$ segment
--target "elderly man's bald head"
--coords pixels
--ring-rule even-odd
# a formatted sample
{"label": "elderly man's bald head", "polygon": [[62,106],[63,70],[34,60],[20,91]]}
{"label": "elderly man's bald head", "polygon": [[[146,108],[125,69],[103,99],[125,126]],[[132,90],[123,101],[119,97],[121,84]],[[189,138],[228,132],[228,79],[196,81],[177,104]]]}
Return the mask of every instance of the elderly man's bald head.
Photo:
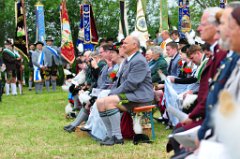
{"label": "elderly man's bald head", "polygon": [[200,34],[201,39],[210,44],[213,44],[218,38],[215,37],[215,36],[217,32],[217,27],[218,23],[216,18],[216,14],[221,10],[221,8],[215,7],[210,7],[212,8],[207,8],[204,12],[201,18],[201,22],[198,28],[198,30]]}
{"label": "elderly man's bald head", "polygon": [[140,42],[138,38],[132,35],[129,35],[129,37],[128,35],[124,41],[122,46],[125,53],[125,54],[129,56],[134,53],[138,51],[139,51],[140,46]]}
{"label": "elderly man's bald head", "polygon": [[170,36],[169,31],[167,30],[163,30],[161,33],[161,38],[162,36],[163,40],[167,40]]}

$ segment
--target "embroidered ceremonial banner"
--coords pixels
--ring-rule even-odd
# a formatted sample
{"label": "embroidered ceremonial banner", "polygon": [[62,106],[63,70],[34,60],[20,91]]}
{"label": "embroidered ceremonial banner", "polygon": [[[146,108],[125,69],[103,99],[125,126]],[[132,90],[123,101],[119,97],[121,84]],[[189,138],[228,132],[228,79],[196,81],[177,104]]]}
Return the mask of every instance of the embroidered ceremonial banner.
{"label": "embroidered ceremonial banner", "polygon": [[90,4],[84,4],[80,5],[80,24],[78,38],[77,42],[78,50],[82,53],[88,50],[94,50],[94,47],[97,43],[98,45],[98,36],[94,19],[92,8]]}
{"label": "embroidered ceremonial banner", "polygon": [[139,32],[140,33],[139,35],[139,39],[141,43],[141,45],[146,47],[146,41],[149,39],[148,34],[147,24],[146,23],[145,16],[142,5],[142,1],[140,0],[138,0],[137,9],[137,13],[135,25],[135,31]]}
{"label": "embroidered ceremonial banner", "polygon": [[90,43],[91,39],[90,26],[90,5],[83,5],[83,18],[84,34],[84,42],[86,43]]}
{"label": "embroidered ceremonial banner", "polygon": [[45,43],[45,27],[44,12],[44,8],[43,4],[42,4],[39,2],[37,2],[35,6],[36,10],[35,8],[36,20],[36,41],[40,41],[44,43]]}
{"label": "embroidered ceremonial banner", "polygon": [[66,6],[66,0],[63,0],[61,4],[61,54],[63,58],[71,64],[74,62],[75,58],[74,46],[73,45],[72,36],[69,21],[69,19]]}
{"label": "embroidered ceremonial banner", "polygon": [[187,0],[179,0],[179,16],[178,31],[180,32],[181,36],[185,36],[183,34],[190,31],[191,29],[190,13],[189,10],[189,1]]}
{"label": "embroidered ceremonial banner", "polygon": [[220,8],[223,8],[224,10],[226,3],[227,5],[227,0],[220,0]]}
{"label": "embroidered ceremonial banner", "polygon": [[90,15],[91,19],[90,17],[91,22],[90,20],[91,24],[90,29],[91,27],[90,31],[91,29],[91,40],[92,38],[91,43],[96,44],[98,44],[98,36],[96,27],[95,23],[94,16],[91,4],[90,7]]}
{"label": "embroidered ceremonial banner", "polygon": [[127,16],[128,8],[128,3],[124,0],[122,0],[118,1],[120,2],[120,22],[119,29],[119,33],[120,35],[122,30],[122,33],[125,37],[129,34],[128,29],[128,20]]}
{"label": "embroidered ceremonial banner", "polygon": [[160,32],[164,30],[169,30],[168,17],[168,1],[166,0],[160,0],[160,26],[159,30]]}
{"label": "embroidered ceremonial banner", "polygon": [[28,42],[27,37],[26,24],[26,20],[24,4],[24,0],[19,0],[15,1],[15,11],[16,29],[14,43],[15,48],[19,51],[19,53],[23,56],[28,60]]}

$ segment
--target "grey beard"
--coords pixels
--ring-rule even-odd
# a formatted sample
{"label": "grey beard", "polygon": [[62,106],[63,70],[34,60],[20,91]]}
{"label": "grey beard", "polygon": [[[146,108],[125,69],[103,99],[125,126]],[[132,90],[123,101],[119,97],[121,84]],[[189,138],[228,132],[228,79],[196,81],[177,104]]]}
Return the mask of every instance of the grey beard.
{"label": "grey beard", "polygon": [[222,49],[226,50],[230,50],[230,45],[229,40],[223,40],[221,37],[218,41],[219,44]]}

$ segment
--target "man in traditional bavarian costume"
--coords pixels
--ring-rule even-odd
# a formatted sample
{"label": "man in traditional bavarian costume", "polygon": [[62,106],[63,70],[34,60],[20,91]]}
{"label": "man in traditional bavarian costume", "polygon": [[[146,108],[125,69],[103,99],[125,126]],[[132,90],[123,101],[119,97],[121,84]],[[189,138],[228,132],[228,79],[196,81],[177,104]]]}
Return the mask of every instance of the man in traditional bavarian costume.
{"label": "man in traditional bavarian costume", "polygon": [[29,68],[29,78],[28,85],[29,83],[29,88],[28,88],[30,92],[32,90],[33,78],[33,69],[34,71],[32,60],[32,55],[35,50],[35,44],[33,43],[32,42],[29,46],[29,66],[28,64]]}
{"label": "man in traditional bavarian costume", "polygon": [[50,82],[51,79],[52,89],[54,91],[56,91],[56,85],[57,74],[58,66],[62,64],[61,56],[59,48],[58,48],[55,46],[53,46],[53,41],[54,41],[52,36],[48,36],[46,40],[46,45],[43,49],[43,51],[45,55],[45,66],[47,67],[46,70],[46,74],[45,85],[48,92],[49,92]]}
{"label": "man in traditional bavarian costume", "polygon": [[4,48],[0,47],[0,56],[1,54],[0,59],[0,103],[2,100],[2,95],[3,91],[2,86],[2,76],[1,75],[3,71],[5,71],[4,67],[5,69],[5,64],[4,64],[2,59],[2,55],[1,55],[3,51],[3,49]]}
{"label": "man in traditional bavarian costume", "polygon": [[5,49],[3,51],[2,57],[4,62],[6,66],[6,85],[5,83],[6,91],[6,95],[9,95],[10,91],[10,86],[11,84],[11,89],[12,95],[17,95],[16,86],[16,62],[22,58],[18,55],[19,54],[14,53],[13,46],[13,44],[10,39],[6,40],[4,46],[5,44]]}
{"label": "man in traditional bavarian costume", "polygon": [[18,83],[19,93],[20,94],[24,93],[23,92],[23,74],[24,70],[23,59],[21,55],[19,53],[18,49],[14,47],[13,49],[15,54],[20,58],[17,58],[16,63],[15,61],[16,65],[16,70],[17,82],[15,83]]}
{"label": "man in traditional bavarian costume", "polygon": [[35,43],[36,47],[36,49],[33,53],[32,51],[32,61],[34,69],[34,76],[33,76],[34,78],[35,90],[37,94],[42,92],[44,77],[44,72],[46,67],[45,66],[45,52],[44,54],[43,49],[44,43],[40,41],[39,41]]}

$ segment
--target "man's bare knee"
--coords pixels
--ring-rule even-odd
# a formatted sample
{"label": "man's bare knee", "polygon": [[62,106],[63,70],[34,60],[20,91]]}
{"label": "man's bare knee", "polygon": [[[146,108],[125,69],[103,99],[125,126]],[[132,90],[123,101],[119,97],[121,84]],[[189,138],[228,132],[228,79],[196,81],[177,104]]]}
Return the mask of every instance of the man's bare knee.
{"label": "man's bare knee", "polygon": [[113,96],[108,96],[108,98],[106,98],[105,102],[105,106],[107,110],[109,109],[113,109],[117,108],[117,106],[120,101],[119,97],[115,95],[111,95]]}
{"label": "man's bare knee", "polygon": [[104,98],[100,98],[96,100],[96,104],[99,111],[105,111],[104,100]]}

